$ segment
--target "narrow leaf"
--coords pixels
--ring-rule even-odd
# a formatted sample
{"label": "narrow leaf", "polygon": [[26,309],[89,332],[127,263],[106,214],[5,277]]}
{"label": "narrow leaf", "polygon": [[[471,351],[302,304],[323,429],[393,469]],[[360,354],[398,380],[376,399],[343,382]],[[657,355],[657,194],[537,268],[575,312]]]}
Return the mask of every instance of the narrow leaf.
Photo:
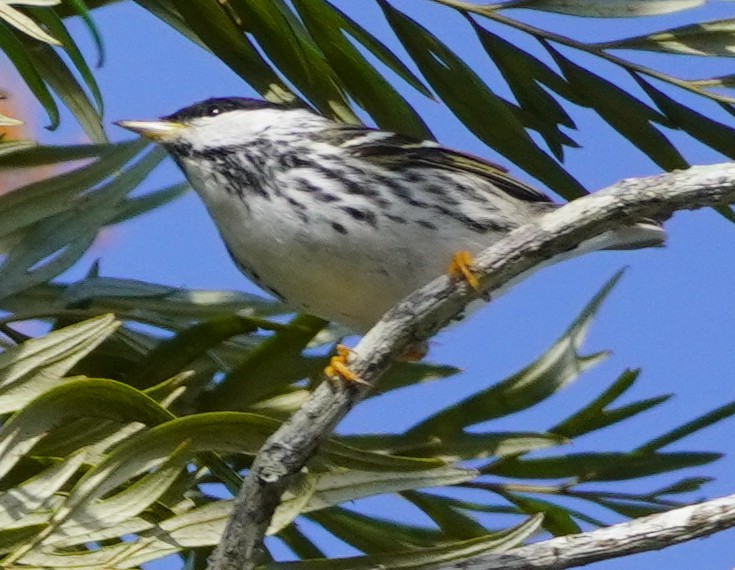
{"label": "narrow leaf", "polygon": [[500,5],[503,8],[525,8],[559,13],[583,17],[617,18],[649,16],[664,14],[690,9],[704,4],[705,0],[512,0]]}
{"label": "narrow leaf", "polygon": [[[522,124],[507,102],[492,92],[474,71],[458,56],[428,30],[409,17],[394,8],[385,0],[377,0],[389,23],[409,54],[436,92],[465,126],[490,146],[522,168],[548,185],[565,197],[579,196],[586,193],[580,184],[555,161],[540,149],[526,132]],[[478,121],[477,116],[492,116],[492,121]]]}
{"label": "narrow leaf", "polygon": [[720,20],[704,22],[664,30],[650,34],[596,44],[596,47],[603,49],[626,49],[643,50],[686,55],[735,57],[735,19]]}

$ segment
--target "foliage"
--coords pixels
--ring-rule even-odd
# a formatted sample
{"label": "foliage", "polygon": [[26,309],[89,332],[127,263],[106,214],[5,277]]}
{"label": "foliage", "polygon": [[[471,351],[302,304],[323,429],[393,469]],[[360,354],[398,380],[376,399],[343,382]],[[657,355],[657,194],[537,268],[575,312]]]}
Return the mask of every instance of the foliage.
{"label": "foliage", "polygon": [[[132,568],[170,554],[181,556],[190,568],[200,568],[220,535],[241,476],[261,443],[307,396],[340,332],[321,320],[305,315],[283,319],[289,310],[275,301],[239,293],[188,290],[99,276],[95,268],[78,283],[54,281],[80,259],[102,229],[163,206],[188,189],[184,183],[140,195],[130,195],[165,156],[140,142],[109,143],[102,127],[102,97],[92,71],[66,27],[67,17],[83,18],[103,61],[103,41],[94,24],[94,11],[110,0],[0,0],[0,45],[48,115],[51,129],[59,124],[58,100],[67,106],[91,140],[90,144],[53,147],[7,138],[0,141],[0,169],[65,165],[66,170],[0,196],[0,292],[2,353],[0,357],[0,550],[2,568]],[[136,0],[139,5],[212,52],[267,99],[304,99],[321,111],[344,121],[358,121],[355,104],[382,127],[430,138],[428,127],[384,72],[425,97],[440,99],[484,142],[568,199],[586,191],[563,166],[564,149],[576,146],[568,103],[590,109],[664,169],[682,168],[688,163],[666,134],[676,128],[729,157],[735,157],[734,130],[682,102],[692,97],[733,113],[732,77],[684,79],[621,57],[619,51],[656,51],[671,55],[731,56],[735,21],[703,22],[635,37],[586,44],[510,17],[517,8],[565,13],[574,18],[642,16],[694,7],[700,0],[514,0],[488,6],[455,0],[427,0],[460,19],[505,79],[514,101],[497,94],[438,35],[386,0],[375,1],[412,62],[409,66],[375,35],[327,0]],[[681,505],[676,495],[699,490],[707,477],[689,477],[641,494],[613,491],[602,485],[714,462],[718,453],[665,451],[668,445],[735,413],[732,402],[626,451],[574,453],[560,446],[661,405],[669,396],[616,404],[639,378],[639,370],[624,370],[603,393],[543,433],[493,431],[493,420],[534,408],[606,358],[607,353],[579,353],[593,317],[618,275],[587,306],[558,341],[518,373],[437,412],[400,434],[336,436],[325,442],[279,509],[270,530],[304,561],[285,566],[423,568],[430,562],[465,558],[485,551],[511,548],[540,528],[558,536],[606,522],[569,505],[569,499],[631,518]],[[431,529],[363,515],[344,506],[345,501],[387,493],[420,509],[436,524]],[[425,381],[448,379],[459,371],[446,365],[397,363],[370,398]],[[298,524],[307,519],[364,553],[365,557],[324,562],[322,550]],[[639,89],[635,94],[577,61],[584,54],[627,72]],[[538,40],[538,54],[517,46],[503,36],[511,28]],[[515,516],[517,525],[503,531],[483,525],[486,513]],[[46,333],[27,339],[13,325],[24,320],[44,324]],[[458,498],[448,487],[474,490],[473,501]]]}

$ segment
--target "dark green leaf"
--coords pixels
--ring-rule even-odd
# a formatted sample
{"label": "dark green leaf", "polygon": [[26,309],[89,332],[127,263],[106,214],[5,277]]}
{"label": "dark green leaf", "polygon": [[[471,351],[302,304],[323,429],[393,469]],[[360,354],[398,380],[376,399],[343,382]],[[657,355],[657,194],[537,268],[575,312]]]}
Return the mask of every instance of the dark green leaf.
{"label": "dark green leaf", "polygon": [[96,64],[97,67],[103,67],[105,60],[105,51],[102,37],[92,17],[88,8],[85,4],[84,0],[67,0],[67,3],[82,20],[89,31],[97,51],[98,56]]}
{"label": "dark green leaf", "polygon": [[671,396],[667,395],[636,402],[611,410],[605,409],[633,385],[639,374],[640,370],[624,371],[610,387],[594,400],[562,422],[553,427],[549,431],[566,437],[570,439],[581,435],[622,421],[637,414],[647,410],[667,400]]}
{"label": "dark green leaf", "polygon": [[[580,184],[556,162],[539,148],[526,132],[523,126],[506,101],[492,92],[473,70],[442,42],[428,30],[401,12],[390,6],[386,0],[377,0],[395,33],[430,84],[458,118],[474,133],[490,146],[567,198],[572,198],[586,193]],[[492,120],[477,120],[481,116],[492,117]]]}
{"label": "dark green leaf", "polygon": [[230,315],[215,318],[199,323],[169,339],[163,341],[133,368],[128,374],[128,383],[134,387],[145,388],[155,385],[184,370],[186,366],[202,355],[212,347],[233,336],[255,332],[258,327],[249,317]]}
{"label": "dark green leaf", "polygon": [[343,14],[323,0],[296,0],[294,3],[316,43],[335,72],[357,103],[370,114],[379,127],[423,139],[433,138],[431,133],[423,121],[406,101],[362,55],[344,35],[343,30],[347,28],[347,23]]}
{"label": "dark green leaf", "polygon": [[24,45],[12,30],[4,23],[0,21],[0,46],[35,96],[44,108],[50,120],[50,124],[47,128],[53,130],[57,128],[60,120],[58,107],[46,84],[28,54]]}
{"label": "dark green leaf", "polygon": [[525,8],[566,14],[583,17],[622,18],[649,16],[670,13],[702,5],[706,0],[575,0],[511,0],[502,4],[502,8]]}
{"label": "dark green leaf", "polygon": [[555,536],[562,536],[579,533],[581,529],[566,509],[550,502],[513,493],[504,493],[503,496],[518,507],[524,514],[543,514],[543,528]]}
{"label": "dark green leaf", "polygon": [[357,123],[357,119],[350,110],[341,88],[341,79],[325,60],[323,55],[303,28],[301,22],[294,18],[287,18],[276,2],[264,2],[257,0],[230,0],[229,4],[240,18],[244,30],[253,36],[270,61],[323,113],[346,122]]}
{"label": "dark green leaf", "polygon": [[654,122],[670,127],[670,120],[611,82],[574,63],[544,41],[546,48],[559,66],[571,86],[584,100],[586,105],[596,111],[606,122],[662,168],[667,170],[684,169],[688,167],[688,163],[664,135],[650,123]]}
{"label": "dark green leaf", "polygon": [[0,154],[0,169],[9,169],[40,166],[99,157],[112,154],[120,148],[120,144],[88,144],[84,145],[66,145],[62,146],[40,145],[24,149],[7,156]]}
{"label": "dark green leaf", "polygon": [[730,158],[735,158],[735,129],[714,120],[672,99],[635,73],[634,78],[652,100],[674,125],[708,146]]}
{"label": "dark green leaf", "polygon": [[641,502],[624,501],[614,500],[598,497],[591,500],[596,503],[624,516],[631,518],[637,518],[667,511],[673,507]]}
{"label": "dark green leaf", "polygon": [[688,493],[700,491],[702,485],[712,482],[714,479],[710,477],[689,477],[691,478],[686,478],[651,493],[649,495],[656,497],[663,495],[679,494],[684,493]]}
{"label": "dark green leaf", "polygon": [[289,90],[269,64],[258,52],[251,42],[243,36],[219,3],[206,0],[171,0],[172,4],[190,28],[210,50],[236,73],[251,85],[262,95],[271,100],[288,100],[293,98]]}
{"label": "dark green leaf", "polygon": [[488,530],[475,520],[450,506],[442,497],[416,491],[403,491],[401,495],[431,518],[436,525],[440,528],[446,537],[453,540],[460,540],[476,538],[487,534]]}
{"label": "dark green leaf", "polygon": [[429,98],[433,98],[433,94],[415,74],[383,43],[359,24],[335,6],[331,6],[333,12],[339,17],[340,23],[340,27],[356,41],[364,47],[384,65],[419,92]]}
{"label": "dark green leaf", "polygon": [[266,395],[277,392],[283,387],[303,377],[304,367],[297,364],[304,361],[300,353],[317,333],[327,325],[326,321],[309,315],[299,315],[292,320],[287,328],[278,332],[271,338],[265,341],[223,379],[206,397],[202,409],[242,409],[248,405],[261,399]]}
{"label": "dark green leaf", "polygon": [[422,436],[427,439],[451,437],[467,426],[520,411],[537,404],[577,378],[582,372],[606,358],[605,352],[582,357],[576,352],[584,339],[593,317],[606,297],[623,274],[619,271],[589,303],[559,340],[531,365],[497,384],[442,410],[410,429],[407,435],[411,437]]}
{"label": "dark green leaf", "polygon": [[30,40],[25,43],[27,52],[37,70],[42,74],[44,79],[69,109],[93,142],[101,144],[107,142],[107,138],[101,123],[101,116],[91,103],[76,78],[53,48],[47,45],[38,43],[30,46]]}
{"label": "dark green leaf", "polygon": [[690,55],[731,57],[735,54],[732,48],[735,41],[735,19],[725,19],[720,20],[701,22],[659,31],[649,34],[596,44],[596,47],[604,49],[623,49],[646,50],[667,53]]}
{"label": "dark green leaf", "polygon": [[640,453],[650,453],[658,450],[689,435],[735,415],[735,402],[730,402],[698,417],[636,448],[636,451]]}
{"label": "dark green leaf", "polygon": [[[36,9],[29,12],[40,22],[44,23],[56,38],[60,40],[64,49],[84,80],[94,99],[97,107],[97,113],[101,119],[103,112],[103,105],[102,96],[94,76],[82,54],[63,22],[55,12],[51,10]],[[71,0],[77,4],[81,4],[82,0]]]}
{"label": "dark green leaf", "polygon": [[569,454],[565,456],[535,459],[506,458],[486,468],[484,473],[523,479],[548,479],[573,478],[588,481],[619,481],[642,477],[710,463],[720,458],[722,454],[701,452],[655,453],[587,453]]}
{"label": "dark green leaf", "polygon": [[563,78],[535,57],[479,25],[474,19],[467,16],[485,50],[499,69],[521,107],[535,119],[538,130],[558,159],[563,158],[563,145],[578,146],[559,130],[558,125],[575,128],[574,122],[558,101],[541,85],[545,86],[568,98],[575,97],[574,92]]}

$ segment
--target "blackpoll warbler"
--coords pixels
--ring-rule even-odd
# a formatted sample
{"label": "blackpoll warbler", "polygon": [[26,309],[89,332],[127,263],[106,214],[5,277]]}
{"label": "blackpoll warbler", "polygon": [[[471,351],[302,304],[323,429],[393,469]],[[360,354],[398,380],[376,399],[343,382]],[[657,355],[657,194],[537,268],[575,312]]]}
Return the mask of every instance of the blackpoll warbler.
{"label": "blackpoll warbler", "polygon": [[[117,124],[164,145],[207,206],[236,265],[253,281],[294,308],[342,323],[360,333],[370,328],[386,310],[408,294],[446,271],[458,250],[474,254],[498,241],[512,230],[559,206],[544,194],[510,177],[502,167],[429,141],[422,141],[389,132],[335,122],[304,108],[284,106],[248,98],[219,98],[197,103],[156,121],[122,121]],[[664,229],[653,223],[641,223],[610,231],[574,250],[574,255],[595,249],[627,249],[660,245],[666,239]]]}

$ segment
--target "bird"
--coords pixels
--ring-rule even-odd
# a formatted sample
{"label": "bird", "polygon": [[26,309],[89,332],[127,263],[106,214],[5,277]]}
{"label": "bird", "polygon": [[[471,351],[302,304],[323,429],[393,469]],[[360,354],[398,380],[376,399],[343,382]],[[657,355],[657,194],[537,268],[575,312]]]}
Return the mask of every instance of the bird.
{"label": "bird", "polygon": [[[472,282],[471,257],[516,229],[561,206],[546,194],[513,177],[503,166],[437,143],[371,127],[337,122],[302,105],[277,103],[246,97],[223,97],[203,100],[156,120],[124,120],[116,124],[163,145],[203,201],[237,267],[256,284],[294,309],[340,323],[357,333],[365,333],[397,302],[452,267]],[[606,232],[570,253],[575,254],[598,249],[634,249],[661,245],[667,236],[659,223],[644,221]]]}

